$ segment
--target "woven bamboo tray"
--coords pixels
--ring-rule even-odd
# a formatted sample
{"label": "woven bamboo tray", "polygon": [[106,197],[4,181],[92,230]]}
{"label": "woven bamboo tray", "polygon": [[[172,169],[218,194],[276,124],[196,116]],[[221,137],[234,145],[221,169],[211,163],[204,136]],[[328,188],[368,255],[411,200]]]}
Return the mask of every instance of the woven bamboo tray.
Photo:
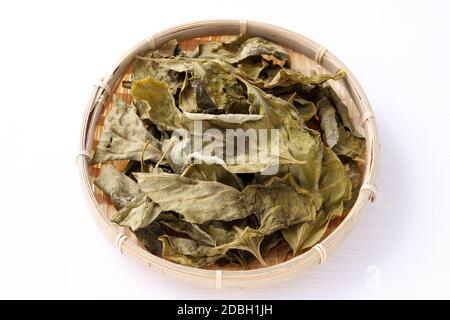
{"label": "woven bamboo tray", "polygon": [[[344,64],[325,48],[302,36],[286,29],[258,22],[234,20],[215,20],[188,23],[158,33],[142,41],[123,57],[110,73],[96,83],[86,109],[82,125],[80,144],[80,152],[77,158],[83,189],[91,212],[101,230],[120,252],[151,268],[198,284],[220,288],[240,287],[241,288],[265,285],[290,277],[313,266],[324,262],[329,254],[347,237],[366,205],[375,199],[376,191],[375,185],[378,165],[379,145],[375,119],[367,99],[358,82]],[[110,219],[115,210],[107,196],[93,184],[93,179],[98,175],[100,165],[89,166],[89,159],[96,147],[102,130],[105,118],[111,107],[111,98],[114,93],[130,104],[131,100],[128,90],[121,87],[121,81],[129,79],[130,66],[136,55],[143,53],[147,50],[156,48],[165,42],[174,38],[178,40],[183,50],[192,50],[200,43],[211,41],[225,41],[244,34],[248,36],[257,36],[264,37],[283,46],[291,56],[293,69],[307,73],[313,70],[319,73],[334,72],[342,67],[346,72],[346,77],[339,81],[335,81],[331,84],[340,97],[348,105],[351,118],[355,126],[366,138],[366,154],[363,183],[357,200],[352,209],[341,218],[333,220],[320,243],[293,258],[286,246],[275,247],[265,258],[268,266],[263,268],[257,261],[251,264],[249,270],[243,270],[233,265],[220,268],[213,266],[208,270],[182,266],[152,255],[143,248],[131,231],[113,224]],[[120,169],[124,168],[126,161],[114,161],[113,164]]]}

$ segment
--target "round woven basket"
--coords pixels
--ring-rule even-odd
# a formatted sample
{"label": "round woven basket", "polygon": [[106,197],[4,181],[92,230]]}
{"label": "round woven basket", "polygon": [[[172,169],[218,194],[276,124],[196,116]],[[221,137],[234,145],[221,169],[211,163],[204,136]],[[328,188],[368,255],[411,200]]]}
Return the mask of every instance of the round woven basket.
{"label": "round woven basket", "polygon": [[[294,32],[275,26],[253,21],[227,20],[215,20],[189,23],[168,29],[149,37],[130,50],[106,76],[94,85],[93,92],[86,109],[82,125],[80,144],[80,152],[77,159],[83,188],[90,210],[99,227],[120,252],[158,271],[196,283],[217,288],[250,287],[265,285],[290,277],[297,273],[324,262],[329,254],[347,237],[366,205],[375,199],[376,191],[375,185],[378,165],[379,145],[375,119],[367,99],[358,82],[344,64],[325,48]],[[341,218],[333,220],[320,243],[293,258],[286,245],[277,247],[264,258],[269,266],[263,267],[256,262],[247,270],[214,266],[207,270],[187,267],[173,263],[153,255],[144,249],[130,230],[118,226],[109,221],[115,210],[108,197],[94,185],[93,181],[99,172],[100,165],[90,166],[89,161],[97,145],[99,137],[102,131],[105,118],[111,107],[111,98],[114,93],[127,102],[131,102],[129,91],[120,85],[121,81],[129,79],[131,64],[137,55],[159,46],[169,40],[177,38],[183,50],[188,51],[193,50],[199,43],[230,40],[239,35],[263,37],[284,47],[291,56],[293,69],[307,73],[314,71],[319,73],[334,72],[342,67],[346,72],[346,78],[332,83],[333,88],[348,107],[353,124],[366,137],[366,152],[363,183],[357,200],[352,209]],[[113,164],[121,170],[126,165],[126,161],[114,161]]]}

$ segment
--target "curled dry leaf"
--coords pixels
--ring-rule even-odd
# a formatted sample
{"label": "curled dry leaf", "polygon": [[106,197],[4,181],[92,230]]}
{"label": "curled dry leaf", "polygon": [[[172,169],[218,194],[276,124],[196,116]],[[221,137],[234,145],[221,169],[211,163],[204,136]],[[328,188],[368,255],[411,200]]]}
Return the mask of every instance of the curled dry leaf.
{"label": "curled dry leaf", "polygon": [[195,57],[212,59],[217,59],[232,64],[236,64],[250,57],[262,57],[263,55],[276,57],[278,61],[283,61],[283,64],[290,65],[290,59],[288,54],[279,46],[263,38],[258,37],[248,38],[250,39],[239,38],[234,41],[228,43],[218,42],[211,42],[199,45],[197,50],[195,53]]}
{"label": "curled dry leaf", "polygon": [[250,185],[246,187],[242,194],[242,198],[245,204],[258,218],[260,227],[259,230],[262,234],[268,235],[285,228],[298,223],[313,220],[315,217],[315,209],[313,203],[313,196],[306,190],[301,188],[289,174],[282,178],[272,177],[262,185]]}
{"label": "curled dry leaf", "polygon": [[188,222],[176,216],[172,213],[166,212],[161,214],[158,219],[158,223],[165,226],[170,229],[179,233],[182,233],[187,235],[194,240],[211,246],[216,246],[216,240],[210,235],[201,229],[197,224]]}
{"label": "curled dry leaf", "polygon": [[131,228],[133,231],[147,226],[155,220],[162,211],[160,207],[155,203],[148,198],[145,194],[141,193],[135,198],[129,202],[127,206],[123,208],[114,215],[111,220],[112,221],[122,226]]}
{"label": "curled dry leaf", "polygon": [[318,74],[306,75],[300,72],[295,71],[290,69],[281,68],[279,69],[273,69],[268,72],[267,78],[263,79],[259,79],[250,81],[255,85],[261,88],[268,89],[276,87],[288,87],[294,85],[318,85],[323,83],[329,80],[337,80],[342,79],[345,75],[344,69],[340,69],[333,74]]}
{"label": "curled dry leaf", "polygon": [[140,228],[134,232],[139,240],[149,252],[155,255],[161,256],[163,247],[161,242],[159,241],[159,237],[165,234],[164,230],[159,223],[153,221],[153,223],[144,228]]}
{"label": "curled dry leaf", "polygon": [[332,148],[334,146],[339,142],[339,135],[338,124],[336,120],[336,114],[335,110],[331,105],[326,97],[324,97],[318,101],[317,106],[318,110],[318,114],[320,118],[320,125],[326,141],[328,146]]}
{"label": "curled dry leaf", "polygon": [[283,235],[295,254],[299,253],[303,249],[308,248],[319,242],[326,231],[328,224],[333,218],[341,216],[343,211],[344,202],[351,198],[351,180],[346,176],[344,168],[338,157],[328,148],[324,148],[322,163],[322,169],[320,179],[319,190],[323,200],[322,206],[317,210],[316,219],[298,224],[282,230]]}
{"label": "curled dry leaf", "polygon": [[167,83],[149,77],[141,80],[132,81],[131,94],[133,98],[142,101],[140,102],[146,106],[145,112],[150,120],[157,126],[160,131],[172,131],[183,126],[180,110],[176,107],[174,98],[170,91]]}
{"label": "curled dry leaf", "polygon": [[135,198],[139,196],[141,192],[136,182],[131,179],[118,170],[111,164],[102,164],[99,175],[95,178],[94,182],[96,186],[102,190],[105,194],[109,196],[115,208],[119,210],[125,207]]}
{"label": "curled dry leaf", "polygon": [[155,220],[161,212],[161,208],[153,202],[144,194],[140,190],[137,183],[123,173],[119,171],[113,166],[109,164],[103,164],[101,168],[99,176],[93,182],[106,194],[110,197],[113,204],[119,211],[112,217],[112,221],[124,227],[130,227],[133,231],[147,226]]}
{"label": "curled dry leaf", "polygon": [[135,173],[139,187],[148,197],[160,205],[163,210],[168,211],[174,211],[182,215],[185,220],[194,223],[203,223],[212,220],[230,221],[246,217],[250,214],[241,203],[240,198],[240,192],[234,188],[215,181],[205,181],[188,178],[173,174],[155,174]]}
{"label": "curled dry leaf", "polygon": [[100,137],[99,143],[96,149],[91,163],[94,164],[111,160],[134,160],[139,161],[142,156],[144,146],[148,146],[143,155],[144,161],[149,159],[157,161],[161,158],[161,146],[158,140],[150,134],[142,121],[137,114],[135,106],[128,106],[114,95],[112,109],[108,114],[105,122],[105,126]]}
{"label": "curled dry leaf", "polygon": [[[207,257],[214,259],[218,259],[225,256],[229,250],[234,249],[243,250],[249,252],[265,266],[265,262],[260,253],[260,245],[264,237],[260,232],[247,227],[242,229],[235,227],[233,231],[233,241],[213,247],[200,244],[194,240],[183,238],[167,236],[167,235],[160,237],[164,242],[164,246],[170,248],[168,252],[175,252],[178,257],[182,256],[187,258],[182,259],[183,263],[191,263],[193,258],[195,259]],[[204,266],[201,264],[210,261],[195,260],[197,265]],[[167,257],[170,259],[171,255],[167,253]]]}

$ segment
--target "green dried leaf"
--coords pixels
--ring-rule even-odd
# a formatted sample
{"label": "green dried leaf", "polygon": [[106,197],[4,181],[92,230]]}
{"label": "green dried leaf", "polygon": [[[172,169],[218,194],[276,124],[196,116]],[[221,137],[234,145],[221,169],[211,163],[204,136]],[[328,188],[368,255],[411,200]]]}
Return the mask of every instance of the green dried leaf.
{"label": "green dried leaf", "polygon": [[290,102],[266,93],[265,92],[246,82],[244,82],[247,87],[248,98],[251,103],[250,112],[252,113],[265,115],[269,120],[273,127],[278,128],[280,135],[280,159],[295,160],[290,162],[286,161],[286,165],[282,166],[279,171],[278,176],[283,176],[289,172],[298,184],[313,193],[315,206],[319,209],[321,202],[321,197],[318,193],[318,186],[319,180],[323,146],[321,142],[320,135],[316,132],[307,128],[304,123],[300,114]]}
{"label": "green dried leaf", "polygon": [[259,220],[260,226],[259,231],[263,234],[267,235],[279,230],[301,222],[310,221],[315,218],[315,208],[313,202],[313,197],[307,190],[300,188],[289,174],[282,178],[273,177],[261,185],[248,185],[243,192],[241,197],[247,208],[255,214]]}
{"label": "green dried leaf", "polygon": [[[330,102],[331,100],[333,102],[333,106],[337,112],[333,122],[330,111],[328,115],[328,120],[329,124],[328,128],[329,132],[332,125],[333,134],[331,139],[332,145],[328,140],[328,133],[322,128],[325,132],[328,144],[337,155],[348,157],[358,161],[363,162],[365,147],[365,139],[354,129],[349,116],[348,109],[338,96],[330,86],[326,86],[323,88],[319,89],[319,100],[318,104],[321,102],[326,105],[329,110]],[[339,138],[336,143],[336,131]]]}
{"label": "green dried leaf", "polygon": [[352,132],[354,132],[354,128],[350,118],[347,106],[344,104],[330,85],[328,85],[324,87],[325,94],[328,98],[331,102],[332,101],[341,122],[344,126],[347,129]]}
{"label": "green dried leaf", "polygon": [[346,130],[344,126],[338,123],[339,140],[337,144],[333,146],[332,150],[338,155],[348,157],[354,160],[362,162],[364,161],[365,145],[365,139],[352,133],[352,132]]}
{"label": "green dried leaf", "polygon": [[99,175],[94,180],[95,185],[102,190],[105,194],[109,196],[115,208],[119,210],[125,207],[135,198],[139,196],[141,192],[136,182],[135,182],[130,178],[125,175],[110,164],[102,164]]}
{"label": "green dried leaf", "polygon": [[[186,266],[199,268],[208,266],[214,263],[225,256],[221,254],[213,256],[198,256],[186,255],[178,252],[173,248],[172,244],[167,236],[161,236],[159,239],[162,244],[162,249],[161,256],[166,259],[172,262]],[[188,241],[188,239],[185,240]]]}
{"label": "green dried leaf", "polygon": [[154,174],[136,173],[135,175],[138,180],[139,187],[147,196],[160,205],[161,208],[166,211],[174,211],[182,215],[185,220],[194,223],[202,223],[212,220],[219,220],[228,221],[246,217],[249,213],[240,201],[240,192],[234,188],[214,181],[204,181],[187,178],[172,174]]}
{"label": "green dried leaf", "polygon": [[319,134],[313,130],[310,130],[297,120],[293,119],[286,119],[285,126],[280,130],[281,134],[289,140],[289,151],[294,158],[304,162],[304,164],[291,164],[281,167],[278,176],[281,176],[290,173],[291,175],[300,186],[308,190],[312,194],[314,198],[313,202],[316,209],[320,207],[322,202],[322,198],[318,190],[321,171],[321,166],[323,150],[323,145]]}
{"label": "green dried leaf", "polygon": [[324,148],[319,189],[323,199],[323,205],[317,213],[315,220],[301,223],[286,229],[282,230],[283,236],[293,250],[294,254],[298,254],[302,250],[310,247],[316,244],[322,238],[325,233],[329,223],[334,218],[343,214],[343,203],[351,198],[351,181],[346,177],[344,168],[338,157],[328,148]]}
{"label": "green dried leaf", "polygon": [[319,188],[323,198],[323,208],[328,211],[335,208],[341,208],[339,215],[342,213],[342,202],[350,199],[351,195],[351,182],[346,176],[343,164],[337,156],[328,148],[324,148],[324,154],[322,162],[322,169]]}
{"label": "green dried leaf", "polygon": [[241,73],[246,79],[255,81],[256,80],[260,77],[261,72],[265,69],[266,69],[269,64],[265,59],[260,59],[255,62],[254,59],[247,58],[239,63],[238,67]]}
{"label": "green dried leaf", "polygon": [[121,226],[126,227],[130,227],[133,231],[147,226],[151,223],[158,217],[162,210],[159,206],[148,198],[145,194],[141,193],[131,201],[123,208],[112,217],[111,221]]}
{"label": "green dried leaf", "polygon": [[[140,161],[142,156],[144,160],[149,160],[158,161],[161,156],[161,147],[159,141],[150,134],[145,127],[142,121],[136,113],[136,108],[133,106],[128,106],[114,95],[112,109],[108,114],[106,118],[103,131],[100,137],[99,143],[95,151],[91,164],[113,160],[133,160]],[[143,149],[147,144],[148,146],[143,155]]]}
{"label": "green dried leaf", "polygon": [[198,110],[197,93],[198,88],[197,83],[201,81],[198,79],[189,79],[189,73],[186,72],[184,81],[180,91],[179,98],[179,107],[182,111],[189,112],[195,112]]}
{"label": "green dried leaf", "polygon": [[345,173],[352,183],[352,195],[350,200],[344,202],[344,210],[348,211],[352,208],[357,199],[363,180],[363,176],[360,168],[357,162],[347,158],[343,160]]}
{"label": "green dried leaf", "polygon": [[338,124],[336,120],[336,114],[335,110],[326,97],[324,97],[317,102],[318,111],[319,109],[318,114],[320,118],[320,125],[326,141],[328,146],[331,148],[336,145],[339,141],[339,137]]}
{"label": "green dried leaf", "polygon": [[294,99],[293,97],[293,102],[304,121],[305,122],[311,119],[316,115],[317,111],[316,105],[311,101],[309,101],[300,97],[295,97]]}
{"label": "green dried leaf", "polygon": [[[174,255],[174,252],[183,256],[200,258],[209,257],[224,257],[229,250],[236,249],[247,251],[251,253],[264,265],[266,265],[261,255],[259,247],[264,237],[257,231],[250,228],[240,229],[235,226],[235,239],[228,243],[214,247],[202,245],[197,242],[190,239],[169,236],[165,235],[160,238],[164,245],[162,245],[172,248],[166,252],[168,258],[170,258],[170,254]],[[211,263],[207,259],[206,262]]]}
{"label": "green dried leaf", "polygon": [[195,57],[221,60],[231,64],[236,64],[250,57],[255,57],[264,55],[273,56],[289,65],[290,61],[289,55],[279,46],[265,39],[257,37],[247,39],[239,38],[228,43],[216,42],[211,42],[199,45],[198,49],[195,55]]}
{"label": "green dried leaf", "polygon": [[188,222],[176,217],[174,214],[168,213],[162,213],[158,219],[158,223],[180,233],[186,234],[194,240],[208,245],[215,246],[217,241],[210,235],[204,231],[197,225],[193,223]]}
{"label": "green dried leaf", "polygon": [[[290,172],[300,185],[311,191],[317,191],[318,180],[320,173],[321,149],[320,136],[316,133],[305,126],[300,115],[294,106],[286,100],[270,95],[248,83],[244,82],[247,87],[248,100],[251,104],[250,111],[253,114],[263,114],[268,118],[272,126],[279,129],[280,137],[280,164],[289,164],[280,171],[280,175]],[[316,203],[321,200],[317,199]]]}
{"label": "green dried leaf", "polygon": [[161,211],[158,205],[152,202],[145,194],[141,193],[137,183],[110,164],[103,164],[101,168],[99,176],[93,182],[106,194],[110,197],[113,204],[118,211],[114,215],[111,220],[121,226],[130,227],[133,231],[147,226],[157,218]]}
{"label": "green dried leaf", "polygon": [[[202,84],[206,90],[209,97],[217,109],[223,110],[227,113],[248,113],[248,109],[249,105],[242,89],[236,78],[228,65],[219,61],[212,60],[201,64],[194,62],[194,76],[201,80]],[[209,105],[205,106],[199,104],[198,109],[208,109]]]}
{"label": "green dried leaf", "polygon": [[[159,81],[164,81],[168,86],[169,90],[172,94],[176,94],[177,90],[182,87],[183,83],[183,76],[182,72],[186,70],[180,68],[185,66],[178,62],[177,65],[173,64],[159,62],[156,60],[143,60],[137,59],[132,65],[132,71],[131,76],[132,82],[150,77]],[[164,61],[175,61],[173,60],[161,60]]]}
{"label": "green dried leaf", "polygon": [[228,222],[216,220],[212,220],[200,225],[201,228],[215,239],[217,247],[219,246],[230,243],[237,239],[239,232],[244,229],[247,223],[246,219],[242,219],[240,220],[236,220]]}
{"label": "green dried leaf", "polygon": [[[270,129],[274,127],[268,120],[266,116],[254,114],[249,115],[243,114],[230,114],[220,115],[185,113],[182,116],[182,121],[187,129],[191,132],[191,142],[195,139],[193,131],[193,121],[202,120],[203,130],[213,128],[220,131],[222,134],[220,139],[216,137],[210,141],[207,140],[203,141],[203,153],[195,152],[188,155],[186,160],[195,159],[211,164],[217,164],[222,166],[231,173],[257,172],[261,172],[269,168],[274,165],[283,164],[301,164],[304,162],[294,158],[289,152],[288,140],[278,139],[278,154],[272,153],[271,149],[272,143],[272,135]],[[226,163],[222,158],[210,153],[216,149],[219,145],[222,149],[226,144],[226,129],[238,129],[237,136],[244,138],[249,129],[252,132],[258,132],[262,129],[267,130],[267,144],[260,144],[252,145],[257,156],[257,159],[250,158],[248,149],[237,152],[230,156],[233,160]]]}
{"label": "green dried leaf", "polygon": [[174,39],[164,44],[156,50],[151,50],[143,57],[138,58],[132,63],[131,80],[139,80],[151,77],[157,80],[166,82],[168,85],[172,94],[175,94],[178,88],[182,86],[183,79],[181,73],[185,71],[186,69],[185,65],[177,59],[159,59],[162,58],[169,58],[174,56],[178,50],[178,42]]}
{"label": "green dried leaf", "polygon": [[157,49],[151,50],[149,50],[145,56],[148,57],[157,58],[168,57],[172,57],[176,55],[179,50],[179,45],[177,40],[176,39],[172,39],[160,45]]}
{"label": "green dried leaf", "polygon": [[172,131],[177,129],[183,127],[181,111],[176,107],[174,98],[171,93],[166,82],[156,80],[152,78],[147,78],[145,79],[133,81],[131,90],[131,94],[134,99],[141,100],[141,103],[147,106],[146,111],[149,119],[157,126],[160,131]]}
{"label": "green dried leaf", "polygon": [[247,262],[247,260],[244,256],[243,253],[246,251],[236,250],[232,250],[234,249],[230,250],[226,253],[225,257],[228,263],[234,263],[240,265],[242,269],[247,270],[249,269]]}
{"label": "green dried leaf", "polygon": [[257,114],[266,116],[274,128],[278,128],[282,127],[283,121],[283,117],[297,117],[298,113],[294,106],[286,100],[279,98],[267,93],[248,82],[243,79],[240,80],[246,85],[247,91],[248,100],[251,105],[249,110],[251,114]]}
{"label": "green dried leaf", "polygon": [[200,164],[190,164],[183,173],[183,176],[194,179],[209,181],[216,181],[226,185],[230,186],[239,190],[243,190],[243,183],[237,175],[230,172],[226,170],[223,166],[215,164],[209,164],[204,163]]}
{"label": "green dried leaf", "polygon": [[342,79],[345,75],[345,71],[342,69],[337,70],[334,74],[316,74],[306,75],[302,73],[291,69],[281,68],[271,69],[268,73],[267,78],[263,79],[258,79],[250,82],[253,84],[261,88],[267,89],[277,87],[287,87],[298,84],[303,85],[318,85],[323,83],[329,80],[337,80]]}
{"label": "green dried leaf", "polygon": [[185,117],[193,121],[207,121],[211,127],[227,128],[231,128],[233,124],[238,124],[240,125],[246,122],[255,121],[261,120],[264,116],[255,114],[219,114],[221,115],[210,114],[192,113],[184,112]]}

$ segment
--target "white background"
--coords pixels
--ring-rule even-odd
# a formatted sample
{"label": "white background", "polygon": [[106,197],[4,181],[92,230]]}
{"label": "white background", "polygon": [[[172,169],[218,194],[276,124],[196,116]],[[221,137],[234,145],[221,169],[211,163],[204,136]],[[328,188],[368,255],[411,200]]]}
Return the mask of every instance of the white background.
{"label": "white background", "polygon": [[[0,183],[0,298],[226,298],[450,298],[450,152],[449,148],[450,92],[450,5],[445,1],[299,1],[125,1],[75,1],[71,3],[59,1],[2,1],[0,8],[1,168]],[[283,26],[313,39],[335,53],[353,71],[368,95],[377,119],[382,147],[377,201],[368,207],[351,236],[333,254],[326,263],[297,278],[266,289],[217,291],[195,287],[166,278],[119,255],[106,240],[91,218],[82,196],[75,159],[82,116],[93,82],[109,70],[125,51],[148,35],[173,25],[194,20],[225,18],[257,20]]]}

